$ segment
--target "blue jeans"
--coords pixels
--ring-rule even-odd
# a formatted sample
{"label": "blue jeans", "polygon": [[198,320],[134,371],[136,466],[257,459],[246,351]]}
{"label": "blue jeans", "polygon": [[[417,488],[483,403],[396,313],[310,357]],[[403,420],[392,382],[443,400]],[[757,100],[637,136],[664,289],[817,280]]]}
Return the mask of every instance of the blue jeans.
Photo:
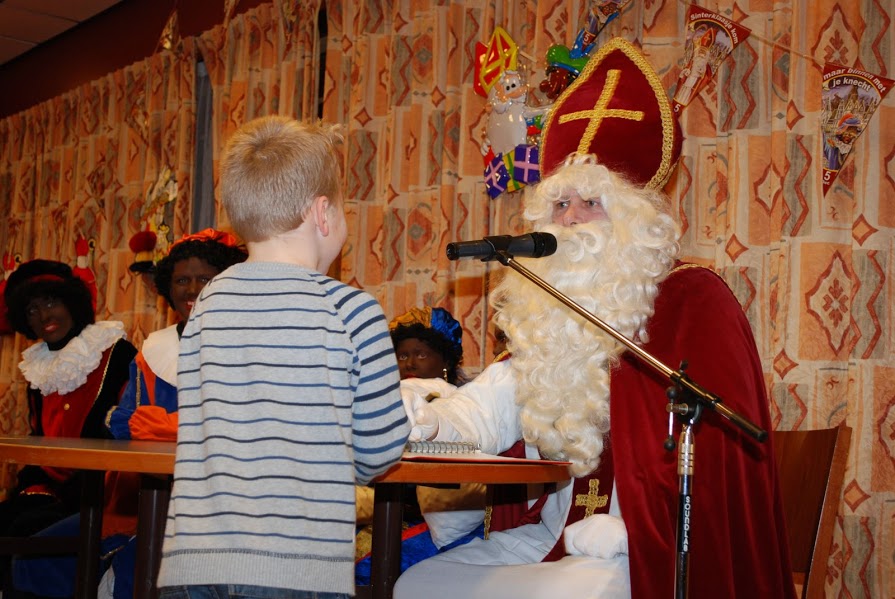
{"label": "blue jeans", "polygon": [[248,585],[191,585],[189,586],[165,587],[159,589],[159,599],[314,599],[349,599],[351,595],[338,593],[318,592],[276,588]]}

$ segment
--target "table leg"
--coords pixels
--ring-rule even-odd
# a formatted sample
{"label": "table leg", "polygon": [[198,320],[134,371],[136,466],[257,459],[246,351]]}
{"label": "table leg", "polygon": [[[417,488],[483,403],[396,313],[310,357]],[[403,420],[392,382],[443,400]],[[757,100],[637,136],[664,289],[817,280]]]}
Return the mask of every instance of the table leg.
{"label": "table leg", "polygon": [[81,531],[78,550],[78,574],[76,582],[75,595],[76,599],[96,599],[97,595],[103,508],[105,471],[86,470],[81,472],[82,480],[80,523]]}
{"label": "table leg", "polygon": [[371,587],[373,599],[391,599],[394,585],[400,573],[402,518],[402,483],[376,483],[374,489],[374,503],[373,534],[371,552]]}
{"label": "table leg", "polygon": [[171,486],[170,478],[144,474],[141,478],[141,488],[139,497],[136,560],[134,584],[134,599],[158,599],[158,590],[156,584],[160,562]]}

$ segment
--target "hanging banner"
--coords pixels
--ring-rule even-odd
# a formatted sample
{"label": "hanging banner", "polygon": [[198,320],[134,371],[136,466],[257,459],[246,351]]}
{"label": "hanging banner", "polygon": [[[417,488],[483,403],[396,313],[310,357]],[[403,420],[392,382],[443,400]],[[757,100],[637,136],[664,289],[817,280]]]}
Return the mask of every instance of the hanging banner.
{"label": "hanging banner", "polygon": [[687,18],[687,29],[685,47],[684,66],[680,74],[672,104],[673,110],[678,113],[695,98],[708,81],[712,79],[723,61],[737,45],[747,38],[751,30],[719,14],[712,12],[693,4],[689,6]]}
{"label": "hanging banner", "polygon": [[822,88],[822,115],[821,124],[823,136],[823,191],[825,195],[835,180],[853,146],[856,139],[860,136],[875,111],[895,82],[868,72],[835,64],[827,63],[824,68]]}

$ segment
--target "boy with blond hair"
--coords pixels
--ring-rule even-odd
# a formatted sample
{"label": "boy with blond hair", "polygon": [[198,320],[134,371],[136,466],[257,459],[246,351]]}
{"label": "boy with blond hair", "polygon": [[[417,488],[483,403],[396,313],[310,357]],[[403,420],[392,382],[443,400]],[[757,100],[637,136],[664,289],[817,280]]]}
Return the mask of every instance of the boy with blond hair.
{"label": "boy with blond hair", "polygon": [[337,134],[332,128],[301,123],[286,117],[264,117],[245,124],[230,139],[222,164],[221,195],[235,232],[246,241],[250,258],[215,277],[202,292],[182,336],[178,378],[180,417],[174,479],[158,584],[163,598],[216,597],[339,598],[354,595],[355,483],[366,484],[400,458],[409,428],[400,395],[397,364],[383,311],[372,295],[324,276],[347,239]]}

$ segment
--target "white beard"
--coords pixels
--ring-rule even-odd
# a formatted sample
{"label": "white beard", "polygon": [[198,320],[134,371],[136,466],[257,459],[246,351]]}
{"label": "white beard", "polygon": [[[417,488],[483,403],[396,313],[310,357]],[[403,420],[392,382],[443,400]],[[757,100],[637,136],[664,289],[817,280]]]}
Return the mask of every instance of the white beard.
{"label": "white beard", "polygon": [[[583,476],[596,469],[610,425],[609,396],[611,367],[625,348],[609,335],[511,269],[495,290],[493,303],[497,311],[496,324],[508,334],[511,365],[517,376],[516,403],[521,406],[520,415],[525,442],[536,445],[545,457],[571,461],[574,476]],[[553,256],[537,259],[519,259],[520,263],[631,340],[646,341],[646,324],[652,313],[658,285],[672,267],[677,248],[676,229],[667,215],[661,215],[656,226],[641,228],[642,223],[599,221],[568,227],[548,224],[540,229],[556,235],[559,249]]]}

